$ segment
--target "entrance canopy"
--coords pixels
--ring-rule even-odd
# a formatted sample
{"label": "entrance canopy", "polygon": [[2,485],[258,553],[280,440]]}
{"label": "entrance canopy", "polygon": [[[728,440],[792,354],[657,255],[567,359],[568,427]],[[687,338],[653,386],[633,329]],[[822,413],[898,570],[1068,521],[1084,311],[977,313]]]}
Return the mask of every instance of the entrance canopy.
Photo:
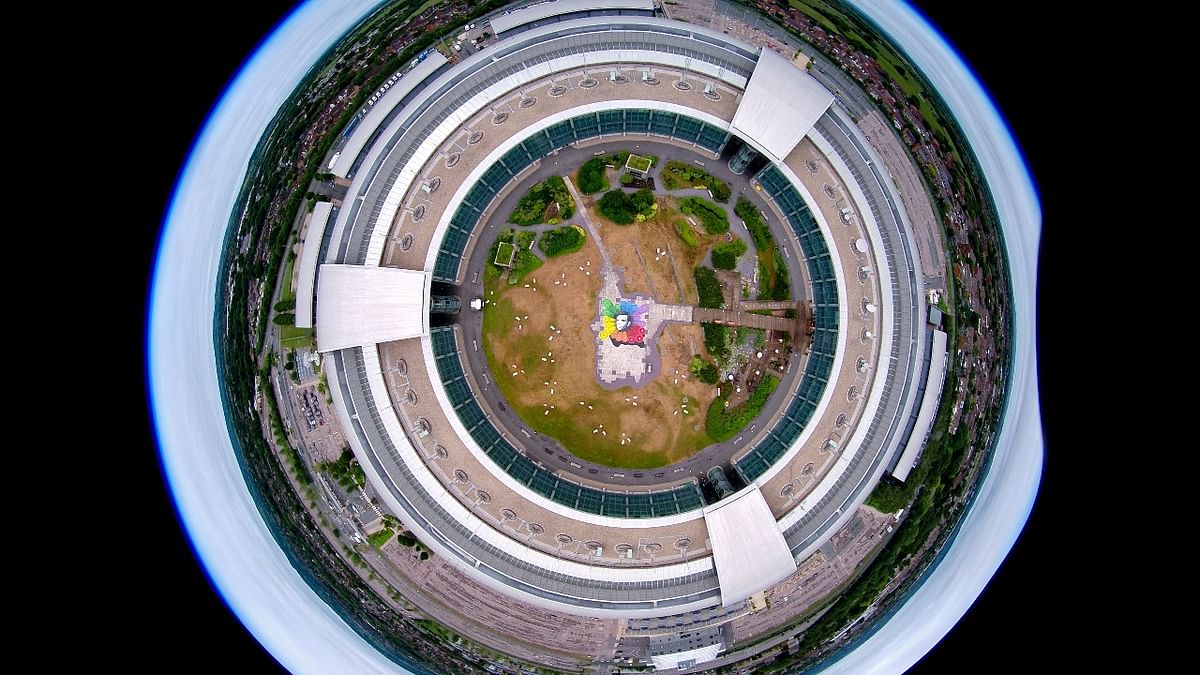
{"label": "entrance canopy", "polygon": [[745,92],[732,121],[732,129],[750,141],[777,163],[783,161],[810,130],[833,102],[833,95],[821,84],[809,74],[772,50],[763,48]]}
{"label": "entrance canopy", "polygon": [[421,336],[428,333],[429,274],[424,271],[354,265],[326,264],[320,267],[317,292],[316,332],[318,351],[325,352]]}
{"label": "entrance canopy", "polygon": [[728,607],[744,600],[750,596],[771,586],[796,571],[796,564],[776,521],[758,487],[752,484],[740,492],[705,509],[704,514],[721,590],[723,606]]}

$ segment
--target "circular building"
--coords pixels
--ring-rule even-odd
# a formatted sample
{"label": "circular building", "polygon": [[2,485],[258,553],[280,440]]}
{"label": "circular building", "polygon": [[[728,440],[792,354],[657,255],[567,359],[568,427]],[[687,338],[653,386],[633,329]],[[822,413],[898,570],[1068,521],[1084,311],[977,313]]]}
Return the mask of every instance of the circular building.
{"label": "circular building", "polygon": [[[902,482],[918,457],[934,420],[946,366],[946,336],[929,310],[926,291],[942,289],[943,253],[917,235],[881,159],[832,91],[788,58],[714,30],[657,17],[649,0],[592,3],[558,0],[492,17],[495,44],[453,64],[431,49],[396,77],[332,149],[328,165],[346,194],[314,209],[297,263],[296,326],[314,328],[334,410],[355,457],[382,501],[426,546],[478,583],[537,607],[599,617],[652,618],[733,608],[789,576],[848,522],[885,472]],[[705,323],[763,327],[790,335],[779,383],[759,417],[725,444],[652,471],[597,470],[513,417],[495,383],[500,376],[483,356],[484,266],[505,203],[536,177],[562,174],[584,222],[587,204],[570,176],[582,158],[644,146],[746,181],[743,196],[758,209],[792,274],[791,317],[765,316],[737,303],[718,309],[670,301],[669,293],[643,295],[648,326]],[[599,227],[588,223],[598,254],[579,270],[607,296],[622,295],[620,268],[607,261]],[[651,358],[636,357],[628,377],[662,377]],[[534,283],[530,291],[552,306],[553,286]],[[624,364],[635,348],[613,347]],[[706,489],[708,475],[720,477],[719,491]]]}

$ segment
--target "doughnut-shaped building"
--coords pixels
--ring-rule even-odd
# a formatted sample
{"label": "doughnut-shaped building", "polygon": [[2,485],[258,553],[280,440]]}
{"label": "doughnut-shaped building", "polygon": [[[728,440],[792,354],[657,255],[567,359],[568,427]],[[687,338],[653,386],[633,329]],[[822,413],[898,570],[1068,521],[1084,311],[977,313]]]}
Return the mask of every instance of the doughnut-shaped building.
{"label": "doughnut-shaped building", "polygon": [[[297,269],[297,326],[314,326],[335,409],[356,458],[385,505],[433,551],[482,584],[541,607],[594,616],[653,617],[737,604],[789,575],[850,518],[886,470],[899,475],[915,460],[932,419],[927,402],[940,391],[945,344],[926,325],[923,283],[910,224],[878,157],[827,89],[785,57],[717,32],[659,17],[648,0],[557,0],[493,19],[498,42],[454,65],[434,51],[402,75],[336,145],[328,168],[349,185],[340,208],[322,204],[314,212]],[[794,291],[811,309],[813,331],[793,360],[798,369],[777,411],[745,436],[730,460],[745,488],[707,505],[694,478],[631,487],[583,477],[542,461],[522,436],[500,426],[480,389],[486,376],[467,362],[479,338],[457,325],[434,326],[429,312],[448,295],[471,295],[479,282],[467,263],[499,201],[548,156],[567,146],[582,147],[614,141],[669,143],[713,160],[736,152],[767,159],[750,179],[766,205],[772,234],[802,263]]]}

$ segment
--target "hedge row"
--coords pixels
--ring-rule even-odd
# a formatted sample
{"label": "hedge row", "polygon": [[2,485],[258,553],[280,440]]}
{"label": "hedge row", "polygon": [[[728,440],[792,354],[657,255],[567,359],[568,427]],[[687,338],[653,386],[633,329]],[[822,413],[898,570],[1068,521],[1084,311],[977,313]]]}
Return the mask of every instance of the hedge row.
{"label": "hedge row", "polygon": [[730,228],[726,211],[711,201],[701,197],[684,197],[679,200],[680,209],[683,214],[688,215],[694,214],[702,221],[708,234],[716,235],[726,233]]}
{"label": "hedge row", "polygon": [[694,276],[699,298],[699,306],[703,308],[723,308],[724,301],[720,283],[712,269],[702,266],[697,266],[694,271]]}

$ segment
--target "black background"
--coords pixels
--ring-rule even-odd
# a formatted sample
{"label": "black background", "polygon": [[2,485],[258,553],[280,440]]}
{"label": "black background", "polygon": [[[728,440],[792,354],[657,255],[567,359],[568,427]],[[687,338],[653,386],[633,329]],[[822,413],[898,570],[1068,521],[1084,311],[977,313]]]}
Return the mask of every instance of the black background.
{"label": "black background", "polygon": [[[196,134],[239,67],[294,4],[289,2],[206,2],[185,16],[151,19],[130,9],[116,8],[104,18],[115,29],[101,54],[126,75],[110,81],[105,90],[108,100],[122,102],[111,122],[124,133],[122,150],[137,165],[139,198],[130,206],[124,228],[132,228],[125,268],[131,285],[126,296],[144,299],[127,306],[130,340],[125,344],[130,362],[143,362],[145,300],[159,228],[175,182]],[[150,665],[169,658],[193,671],[212,671],[234,667],[240,672],[269,672],[282,670],[224,605],[195,560],[170,503],[157,459],[143,384],[141,406],[147,419],[140,436],[142,457],[132,481],[139,492],[140,525],[130,544],[151,550],[153,559],[130,571],[118,611],[124,618],[107,646],[130,663]],[[1082,581],[1068,571],[1069,554],[1060,535],[1067,522],[1063,512],[1064,472],[1058,404],[1066,398],[1061,382],[1043,367],[1041,377],[1047,452],[1043,483],[1034,513],[1012,553],[972,609],[943,641],[909,672],[937,673],[976,669],[1005,671],[1023,667],[1035,656],[1043,665],[1054,662],[1064,643],[1060,622]],[[1064,89],[1061,68],[1048,61],[1033,61],[1014,52],[1035,45],[1062,44],[1061,25],[1051,20],[1023,21],[1012,15],[983,13],[971,3],[922,1],[916,4],[960,52],[993,97],[1027,157],[1043,203],[1044,223],[1039,299],[1042,308],[1063,289],[1066,275],[1059,266],[1066,229],[1064,202],[1076,179],[1062,165],[1071,141],[1061,133],[1061,111],[1071,96]],[[1061,327],[1062,320],[1043,311],[1039,317],[1040,333]],[[1042,342],[1043,366],[1050,346]]]}

